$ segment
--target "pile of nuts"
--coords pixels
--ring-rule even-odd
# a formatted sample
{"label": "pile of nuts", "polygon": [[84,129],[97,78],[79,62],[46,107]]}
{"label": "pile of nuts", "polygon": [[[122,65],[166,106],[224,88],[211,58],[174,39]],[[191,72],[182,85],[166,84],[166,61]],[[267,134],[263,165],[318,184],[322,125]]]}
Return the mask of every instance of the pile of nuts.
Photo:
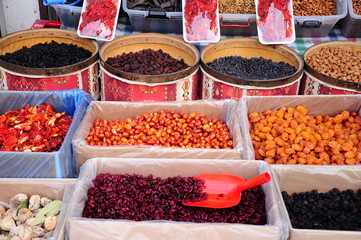
{"label": "pile of nuts", "polygon": [[45,197],[41,197],[38,195],[33,195],[29,197],[25,194],[21,193],[14,196],[9,200],[10,208],[6,210],[6,206],[0,205],[0,239],[23,240],[35,240],[48,239],[52,237],[58,222],[58,216],[61,209],[62,203],[60,200],[52,200]]}
{"label": "pile of nuts", "polygon": [[361,117],[354,112],[345,111],[333,117],[327,116],[312,116],[307,114],[308,111],[302,105],[295,108],[283,107],[277,110],[267,110],[262,113],[253,112],[249,114],[250,128],[251,137],[255,152],[255,158],[258,160],[263,160],[271,164],[298,164],[321,165],[340,165],[345,164],[350,165],[357,164],[361,164]]}
{"label": "pile of nuts", "polygon": [[219,0],[218,2],[219,12],[225,14],[255,14],[255,1],[253,0]]}
{"label": "pile of nuts", "polygon": [[343,47],[323,47],[318,51],[311,55],[307,56],[306,61],[307,64],[319,72],[328,76],[350,82],[361,83],[361,50],[351,49],[347,49]]}
{"label": "pile of nuts", "polygon": [[355,13],[355,14],[360,15],[361,15],[361,1],[359,0],[352,0],[353,8],[353,9]]}
{"label": "pile of nuts", "polygon": [[171,147],[196,148],[214,148],[219,149],[224,148],[229,149],[233,148],[233,143],[231,135],[227,125],[222,121],[216,118],[206,118],[206,114],[188,113],[162,110],[154,113],[145,113],[132,119],[128,118],[123,121],[117,120],[104,120],[96,119],[93,126],[85,140],[90,145],[104,146],[119,145],[151,145]]}
{"label": "pile of nuts", "polygon": [[323,16],[336,15],[336,0],[293,0],[293,11],[295,16]]}

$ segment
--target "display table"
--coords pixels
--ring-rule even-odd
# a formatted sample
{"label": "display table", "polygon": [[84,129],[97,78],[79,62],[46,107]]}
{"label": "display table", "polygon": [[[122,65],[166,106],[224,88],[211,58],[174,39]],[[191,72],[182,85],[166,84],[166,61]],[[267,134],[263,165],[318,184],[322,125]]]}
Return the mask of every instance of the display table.
{"label": "display table", "polygon": [[[322,42],[347,40],[352,41],[361,41],[361,38],[347,38],[342,35],[340,27],[336,25],[327,37],[297,37],[295,42],[291,44],[287,45],[296,51],[301,55],[303,55],[304,51],[311,46]],[[119,19],[117,28],[116,37],[138,33],[140,32],[133,31],[128,18],[129,17],[123,16]],[[229,36],[221,35],[221,39],[244,37],[250,37],[255,38],[258,36]],[[195,43],[194,45],[201,51],[208,43]],[[167,34],[180,37],[181,38],[183,37],[182,34],[165,33]]]}

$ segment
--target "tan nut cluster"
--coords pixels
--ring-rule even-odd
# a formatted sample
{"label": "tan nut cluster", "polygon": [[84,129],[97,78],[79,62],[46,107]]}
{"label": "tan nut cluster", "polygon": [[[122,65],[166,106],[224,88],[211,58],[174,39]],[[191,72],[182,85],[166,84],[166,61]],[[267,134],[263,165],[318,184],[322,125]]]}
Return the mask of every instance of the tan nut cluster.
{"label": "tan nut cluster", "polygon": [[346,81],[361,83],[361,51],[356,50],[352,49],[348,49],[341,47],[322,47],[320,50],[306,58],[306,62],[309,66],[313,68],[319,72],[328,76]]}
{"label": "tan nut cluster", "polygon": [[293,11],[295,16],[322,16],[335,15],[336,13],[336,0],[293,0]]}
{"label": "tan nut cluster", "polygon": [[355,13],[355,14],[360,15],[361,15],[361,0],[352,0],[353,5],[353,9]]}
{"label": "tan nut cluster", "polygon": [[255,14],[255,1],[253,0],[219,0],[219,9],[220,13],[229,14]]}

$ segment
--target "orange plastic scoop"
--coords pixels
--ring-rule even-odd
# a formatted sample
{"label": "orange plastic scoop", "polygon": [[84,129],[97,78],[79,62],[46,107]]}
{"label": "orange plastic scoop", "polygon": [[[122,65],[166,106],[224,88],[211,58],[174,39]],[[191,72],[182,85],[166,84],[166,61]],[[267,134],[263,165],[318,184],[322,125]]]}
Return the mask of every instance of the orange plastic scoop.
{"label": "orange plastic scoop", "polygon": [[258,186],[271,180],[271,177],[268,171],[253,178],[246,180],[241,177],[235,175],[227,174],[200,174],[193,177],[205,180],[205,187],[202,192],[206,192],[208,194],[206,200],[199,201],[193,202],[183,202],[183,205],[200,207],[215,208],[228,208],[236,205],[240,202],[241,198],[242,191]]}

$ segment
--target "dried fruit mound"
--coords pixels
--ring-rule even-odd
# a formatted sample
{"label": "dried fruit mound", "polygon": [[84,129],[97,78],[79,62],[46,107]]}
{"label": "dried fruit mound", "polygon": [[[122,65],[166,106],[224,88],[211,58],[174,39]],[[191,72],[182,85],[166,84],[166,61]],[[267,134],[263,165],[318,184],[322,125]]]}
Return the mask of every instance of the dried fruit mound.
{"label": "dried fruit mound", "polygon": [[69,128],[71,123],[72,119],[65,114],[65,112],[59,113],[54,112],[51,106],[45,102],[36,107],[27,105],[23,108],[20,108],[16,110],[6,112],[5,114],[0,116],[0,151],[37,152],[50,152],[59,150]]}
{"label": "dried fruit mound", "polygon": [[301,229],[313,229],[336,230],[346,230],[361,231],[361,189],[354,191],[350,189],[341,192],[339,189],[335,188],[325,193],[320,193],[316,190],[314,190],[307,192],[294,193],[291,195],[284,191],[282,195],[293,227]]}
{"label": "dried fruit mound", "polygon": [[86,59],[91,57],[92,53],[85,49],[76,45],[71,44],[59,43],[53,41],[49,43],[41,43],[34,45],[30,48],[26,47],[12,53],[7,53],[4,55],[0,55],[0,59],[11,64],[25,67],[36,68],[49,68],[66,66],[74,64],[82,61]]}
{"label": "dried fruit mound", "polygon": [[248,80],[266,80],[280,78],[290,76],[298,70],[293,66],[289,65],[288,63],[282,62],[274,62],[271,60],[265,59],[261,57],[259,58],[251,58],[249,59],[238,56],[228,56],[216,59],[209,63],[207,63],[208,66],[216,71],[236,78],[240,78]]}
{"label": "dried fruit mound", "polygon": [[189,67],[184,61],[183,59],[179,60],[174,58],[169,54],[164,52],[160,49],[156,51],[151,49],[146,49],[136,52],[123,53],[114,57],[111,57],[106,60],[106,63],[119,70],[132,73],[144,75],[152,75],[167,74],[176,72],[180,71]]}
{"label": "dried fruit mound", "polygon": [[333,117],[327,115],[323,116],[312,116],[307,114],[308,110],[302,106],[297,106],[296,108],[284,107],[277,110],[267,110],[262,113],[253,112],[249,114],[250,129],[250,133],[255,152],[255,158],[273,164],[296,164],[339,165],[346,164],[350,165],[357,164],[361,164],[361,116],[357,116],[356,112],[345,111]]}
{"label": "dried fruit mound", "polygon": [[227,125],[222,121],[216,118],[206,118],[205,114],[199,114],[193,113],[187,114],[183,112],[178,113],[174,111],[169,111],[163,110],[155,113],[145,113],[132,119],[128,118],[123,121],[117,120],[112,121],[96,119],[91,130],[85,140],[90,145],[104,146],[119,145],[150,145],[170,147],[214,148],[219,149],[229,149],[233,148],[233,143],[231,135]]}
{"label": "dried fruit mound", "polygon": [[126,174],[115,175],[107,174],[99,174],[93,181],[94,187],[88,190],[88,199],[83,212],[83,217],[92,218],[119,219],[125,219],[138,221],[153,220],[164,220],[194,222],[199,223],[203,222],[232,223],[237,223],[263,225],[267,222],[265,206],[265,196],[261,187],[256,187],[242,192],[242,198],[241,203],[231,208],[219,209],[192,207],[182,205],[182,201],[187,200],[203,200],[207,196],[203,193],[200,193],[205,183],[201,180],[190,177],[171,177],[164,179],[158,177]]}

